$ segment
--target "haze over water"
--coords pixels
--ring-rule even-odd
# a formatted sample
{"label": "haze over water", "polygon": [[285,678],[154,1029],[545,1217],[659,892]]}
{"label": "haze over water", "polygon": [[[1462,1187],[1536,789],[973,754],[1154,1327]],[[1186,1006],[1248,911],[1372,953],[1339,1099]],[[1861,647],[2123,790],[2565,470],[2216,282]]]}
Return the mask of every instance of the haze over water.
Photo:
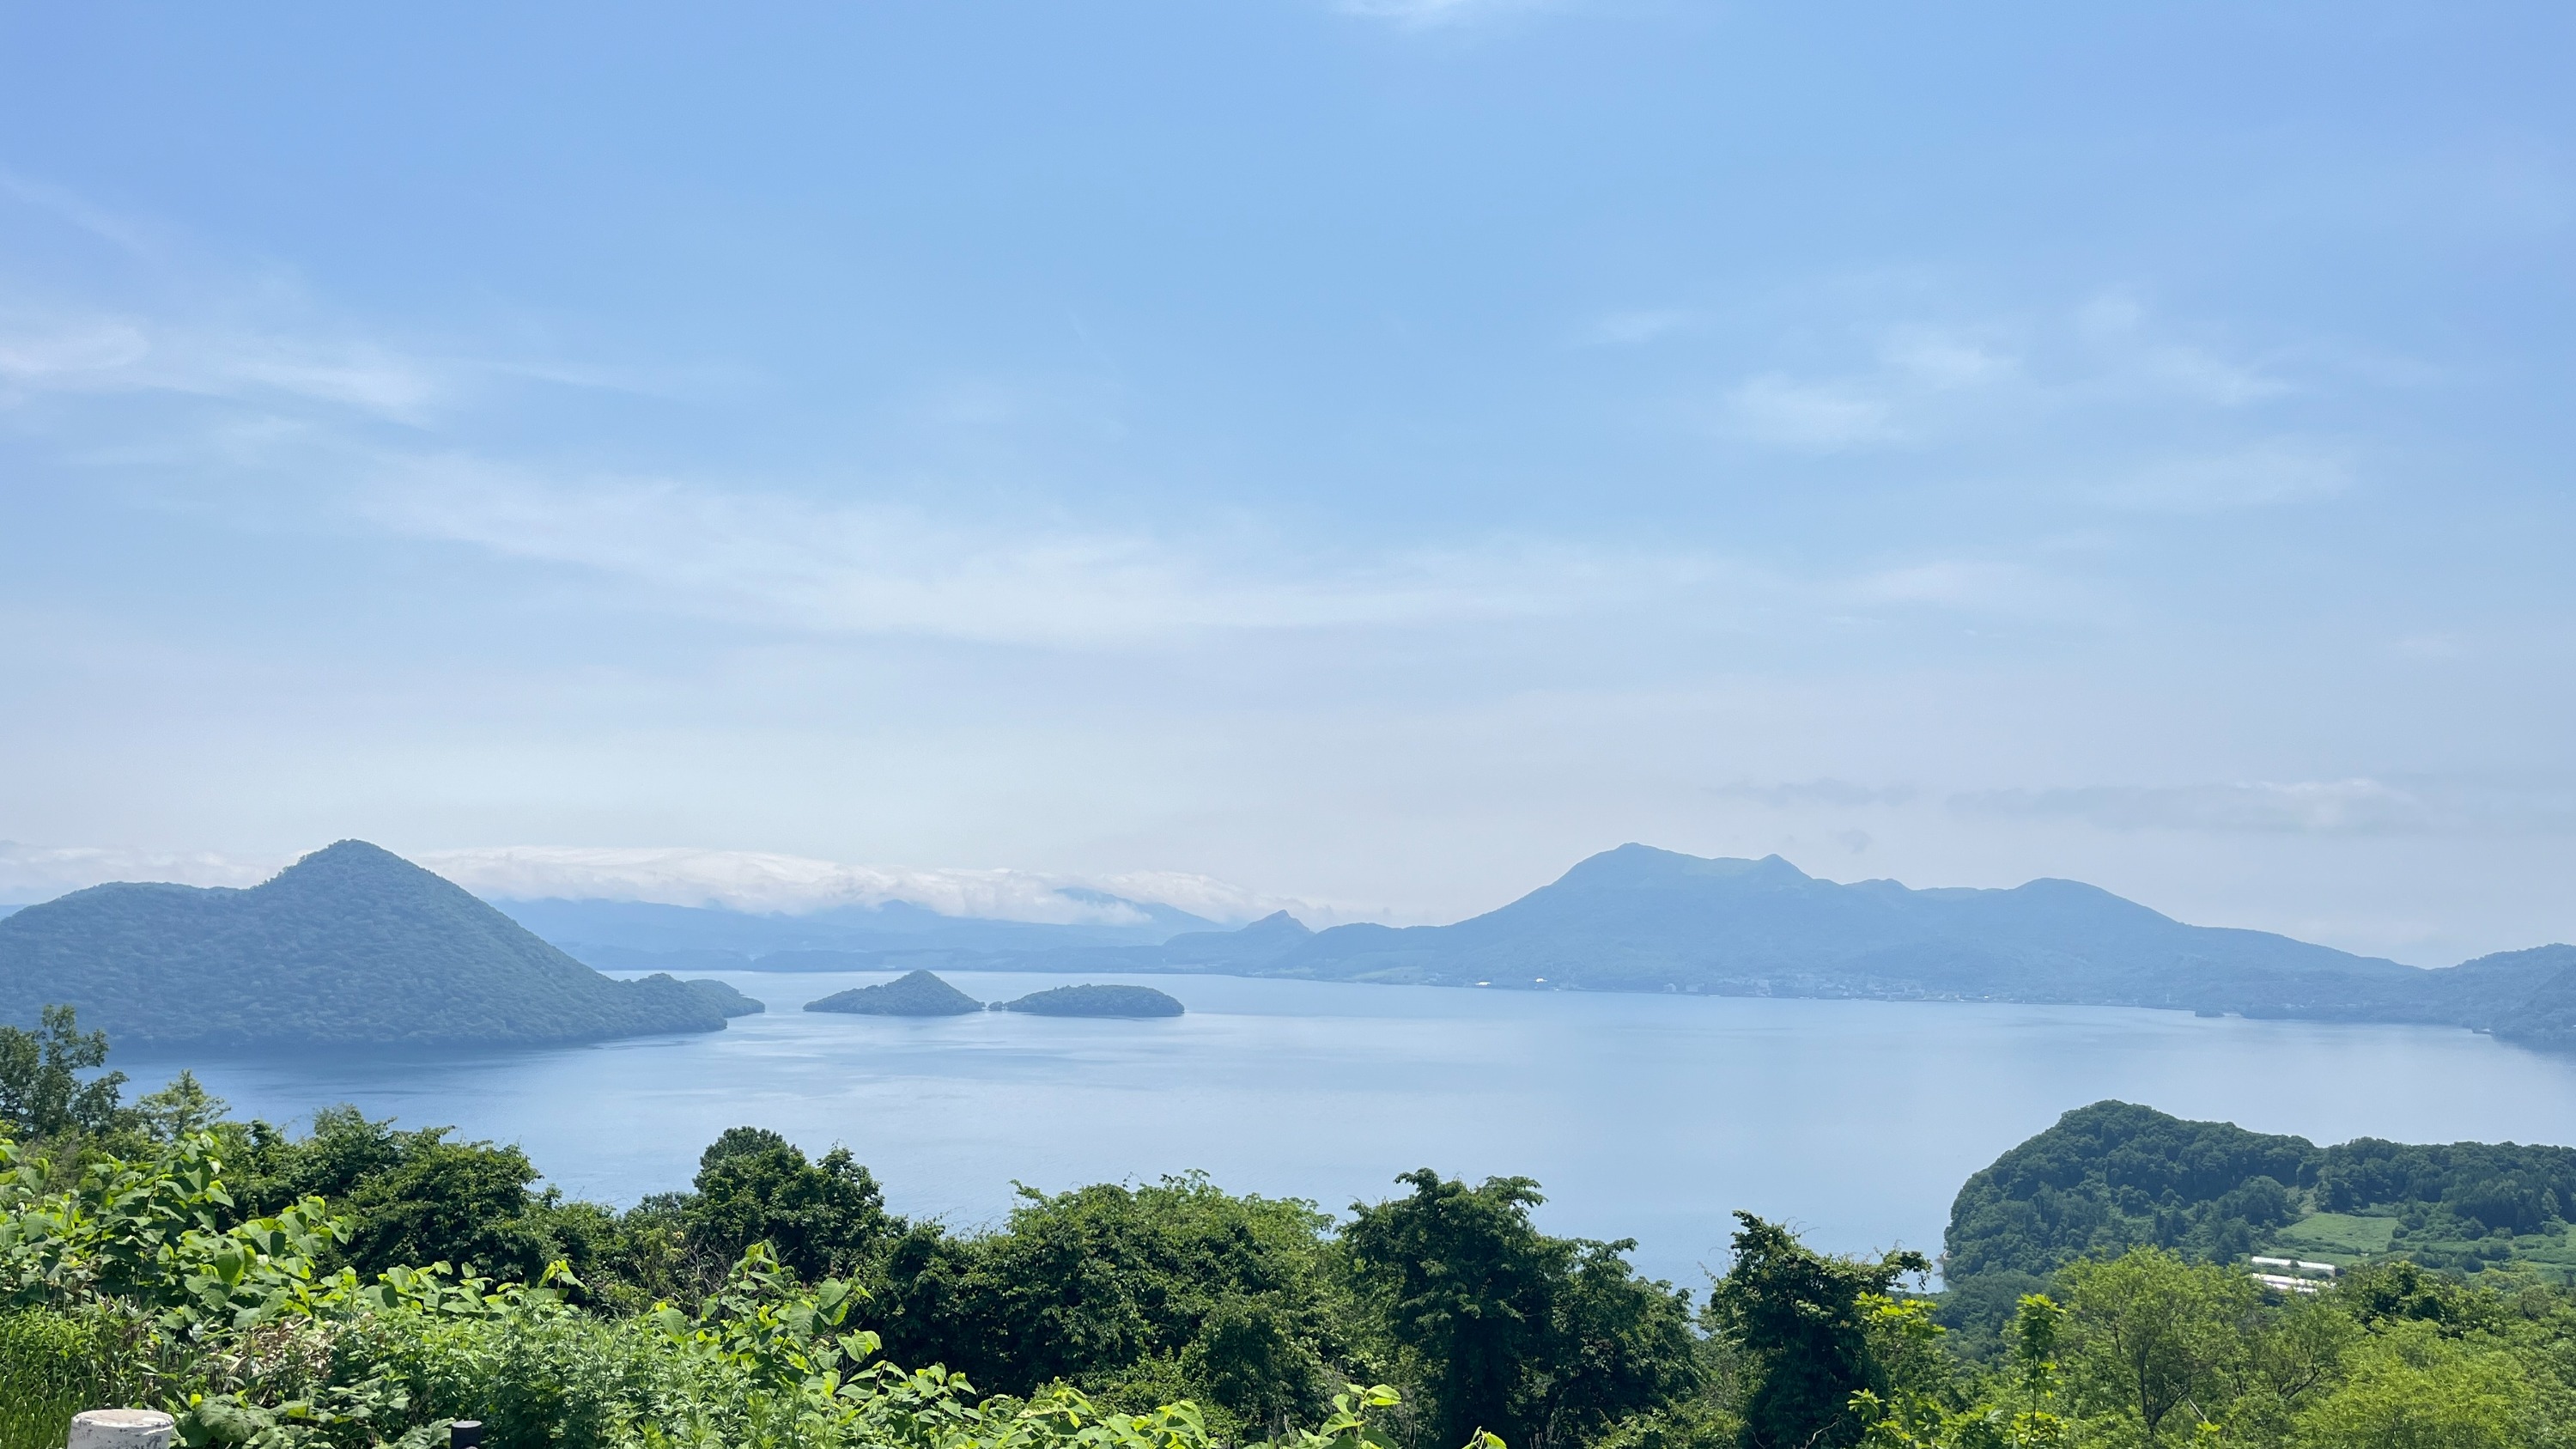
{"label": "haze over water", "polygon": [[1527,1174],[1543,1184],[1542,1225],[1558,1233],[1639,1239],[1638,1266],[1689,1286],[1719,1260],[1734,1207],[1789,1220],[1831,1249],[1938,1248],[1951,1198],[1964,1178],[2071,1107],[2110,1097],[2328,1143],[2366,1135],[2409,1141],[2568,1142],[2576,1114],[2576,1061],[2529,1053],[2462,1030],[2218,1019],[2139,1009],[1483,991],[1230,978],[957,973],[954,982],[979,999],[1004,999],[1074,979],[1143,981],[1181,998],[1190,1014],[1163,1021],[1068,1020],[1001,1014],[914,1020],[803,1013],[801,1003],[887,975],[718,973],[771,1008],[717,1033],[483,1058],[119,1059],[145,1087],[187,1064],[239,1112],[285,1122],[340,1100],[377,1115],[518,1143],[569,1194],[629,1204],[644,1194],[687,1187],[701,1149],[726,1126],[767,1125],[815,1153],[844,1142],[877,1174],[895,1210],[972,1226],[1006,1212],[1017,1181],[1045,1190],[1203,1169],[1226,1189],[1313,1198],[1329,1210],[1392,1195],[1394,1174],[1425,1165],[1453,1175]]}

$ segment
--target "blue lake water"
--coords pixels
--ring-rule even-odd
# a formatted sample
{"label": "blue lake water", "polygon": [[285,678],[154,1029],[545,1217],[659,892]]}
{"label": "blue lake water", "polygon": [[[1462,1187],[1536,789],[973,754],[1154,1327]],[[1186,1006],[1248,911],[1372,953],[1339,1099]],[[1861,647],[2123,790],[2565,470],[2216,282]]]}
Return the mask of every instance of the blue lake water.
{"label": "blue lake water", "polygon": [[[1229,1189],[1311,1198],[1331,1209],[1392,1194],[1395,1173],[1424,1165],[1458,1176],[1525,1174],[1543,1183],[1542,1224],[1558,1233],[1639,1239],[1639,1266],[1694,1288],[1720,1259],[1735,1207],[1792,1222],[1829,1249],[1938,1248],[1950,1201],[1964,1177],[2073,1107],[2109,1097],[2316,1139],[2576,1141],[2576,1064],[2455,1030],[2246,1021],[2127,1009],[1482,991],[1243,979],[958,973],[969,994],[997,1000],[1075,979],[1142,981],[1180,997],[1190,1014],[1156,1021],[1066,1020],[997,1013],[931,1020],[802,1013],[801,1003],[884,974],[722,975],[771,1009],[716,1033],[498,1056],[187,1062],[239,1111],[285,1122],[331,1102],[519,1144],[568,1193],[617,1202],[687,1185],[702,1146],[729,1125],[767,1125],[815,1153],[843,1142],[876,1172],[896,1210],[978,1225],[1008,1210],[1015,1181],[1046,1190],[1202,1169]],[[178,1063],[120,1060],[147,1087]]]}

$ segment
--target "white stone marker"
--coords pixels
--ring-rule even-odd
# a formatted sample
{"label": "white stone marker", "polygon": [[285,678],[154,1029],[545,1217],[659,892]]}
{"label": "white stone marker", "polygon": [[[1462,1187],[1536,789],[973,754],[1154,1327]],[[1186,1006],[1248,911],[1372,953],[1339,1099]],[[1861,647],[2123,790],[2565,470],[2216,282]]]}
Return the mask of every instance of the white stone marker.
{"label": "white stone marker", "polygon": [[99,1409],[76,1414],[70,1426],[67,1449],[168,1449],[176,1427],[171,1415],[148,1409]]}

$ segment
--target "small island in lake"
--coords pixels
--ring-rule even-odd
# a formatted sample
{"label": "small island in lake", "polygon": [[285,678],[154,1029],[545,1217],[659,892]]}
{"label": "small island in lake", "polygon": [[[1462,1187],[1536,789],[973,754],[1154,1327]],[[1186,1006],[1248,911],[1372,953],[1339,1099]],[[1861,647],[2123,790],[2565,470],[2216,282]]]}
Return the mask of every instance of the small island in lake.
{"label": "small island in lake", "polygon": [[805,1004],[805,1011],[902,1016],[941,1016],[967,1014],[985,1009],[982,1004],[927,970],[917,970],[890,982],[847,990]]}
{"label": "small island in lake", "polygon": [[1060,1016],[1105,1017],[1170,1017],[1184,1014],[1182,1002],[1159,990],[1143,986],[1090,984],[1053,988],[997,1005],[994,1009]]}

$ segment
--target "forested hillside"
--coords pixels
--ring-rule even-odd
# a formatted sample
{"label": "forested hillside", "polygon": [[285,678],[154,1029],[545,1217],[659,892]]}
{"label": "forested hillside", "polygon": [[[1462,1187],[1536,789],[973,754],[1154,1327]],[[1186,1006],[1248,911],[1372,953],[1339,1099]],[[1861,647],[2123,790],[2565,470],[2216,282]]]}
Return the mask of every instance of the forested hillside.
{"label": "forested hillside", "polygon": [[577,962],[454,885],[372,845],[347,840],[304,858],[261,886],[239,890],[119,883],[79,891],[0,919],[0,1020],[31,1026],[47,1004],[65,1003],[121,1043],[270,1048],[285,1045],[358,1049],[431,1044],[528,1045],[721,1028],[726,1018],[758,1007],[717,982],[685,983],[665,976],[621,983]]}
{"label": "forested hillside", "polygon": [[2400,1258],[2468,1275],[2506,1267],[2559,1283],[2576,1282],[2576,1241],[2571,1241],[2569,1216],[2576,1213],[2576,1148],[2504,1144],[2407,1145],[2365,1138],[2321,1149],[2302,1137],[2256,1134],[2226,1123],[2185,1121],[2133,1103],[2103,1102],[2069,1112],[2053,1127],[2012,1149],[1967,1181],[1957,1197],[1945,1239],[1945,1270],[1953,1287],[2004,1302],[2007,1294],[1978,1280],[1999,1276],[2017,1291],[2078,1259],[2150,1244],[2207,1261],[2235,1262],[2257,1253],[2352,1265]]}

